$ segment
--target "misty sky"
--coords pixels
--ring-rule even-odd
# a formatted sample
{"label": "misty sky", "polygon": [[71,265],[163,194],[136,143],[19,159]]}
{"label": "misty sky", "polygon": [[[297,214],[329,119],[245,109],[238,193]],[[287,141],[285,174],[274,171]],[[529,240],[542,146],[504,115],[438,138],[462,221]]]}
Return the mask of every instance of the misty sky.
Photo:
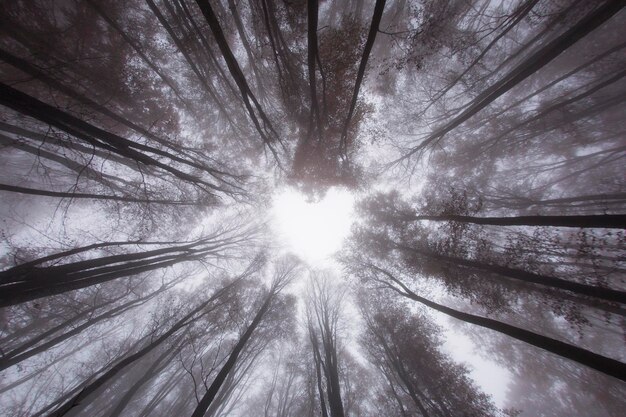
{"label": "misty sky", "polygon": [[0,416],[372,417],[543,416],[620,417],[626,407],[626,307],[626,138],[626,14],[623,1],[531,0],[245,0],[12,0],[0,4]]}

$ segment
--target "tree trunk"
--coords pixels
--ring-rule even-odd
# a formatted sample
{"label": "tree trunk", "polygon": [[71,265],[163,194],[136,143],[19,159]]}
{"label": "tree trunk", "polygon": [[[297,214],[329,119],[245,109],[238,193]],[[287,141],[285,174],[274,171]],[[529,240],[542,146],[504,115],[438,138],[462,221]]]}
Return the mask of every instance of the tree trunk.
{"label": "tree trunk", "polygon": [[104,320],[109,320],[114,318],[133,308],[143,304],[157,295],[163,292],[167,287],[164,286],[152,293],[140,298],[126,302],[89,320],[82,324],[37,346],[36,345],[41,339],[37,338],[3,355],[0,361],[0,372],[29,358],[53,348],[59,344],[80,333],[84,330]]}
{"label": "tree trunk", "polygon": [[105,149],[149,166],[153,166],[165,171],[182,180],[195,186],[202,185],[214,190],[224,190],[220,187],[207,182],[196,176],[183,172],[140,151],[144,151],[168,157],[176,161],[177,156],[147,145],[140,144],[106,131],[88,123],[0,82],[0,103],[16,111],[34,118],[64,131],[75,137],[84,141],[95,147]]}
{"label": "tree trunk", "polygon": [[506,335],[552,353],[563,358],[569,359],[580,364],[626,382],[626,364],[621,362],[573,345],[489,318],[469,314],[441,305],[419,296],[412,291],[390,273],[383,269],[370,264],[369,266],[375,270],[382,273],[392,281],[401,287],[401,289],[386,283],[389,288],[404,296],[420,303],[426,306],[462,321],[484,327]]}
{"label": "tree trunk", "polygon": [[576,24],[533,54],[497,82],[482,93],[468,105],[464,111],[443,126],[432,133],[413,149],[396,161],[404,160],[421,151],[434,142],[439,140],[448,133],[466,121],[515,86],[545,66],[571,46],[614,16],[624,7],[624,2],[620,0],[608,0],[580,20]]}
{"label": "tree trunk", "polygon": [[5,184],[0,184],[0,190],[22,194],[57,198],[84,199],[112,201],[116,201],[132,203],[169,205],[180,206],[193,206],[214,205],[209,203],[163,199],[154,199],[138,198],[127,196],[109,195],[88,193],[49,191]]}
{"label": "tree trunk", "polygon": [[[273,127],[271,122],[261,107],[248,85],[244,75],[233,53],[228,44],[218,20],[208,0],[196,0],[196,1],[206,20],[225,60],[228,68],[240,91],[243,100],[252,121],[264,142],[272,152],[278,161],[278,157],[273,146],[274,142],[281,142],[277,132]],[[269,128],[271,135],[268,135],[259,122],[254,109],[255,107],[265,127]]]}
{"label": "tree trunk", "polygon": [[237,363],[237,359],[245,347],[248,341],[270,307],[276,293],[272,290],[266,298],[263,304],[256,314],[252,321],[233,349],[228,359],[217,375],[194,411],[191,417],[203,417],[218,393],[224,382]]}
{"label": "tree trunk", "polygon": [[170,329],[135,353],[128,356],[120,361],[110,369],[84,388],[76,395],[67,401],[53,412],[48,415],[48,417],[56,417],[77,415],[80,411],[82,407],[92,401],[91,394],[95,393],[108,382],[132,364],[146,355],[156,348],[171,336],[194,321],[198,320],[201,316],[193,317],[207,307],[212,302],[221,296],[239,280],[239,278],[231,283],[214,293],[209,299],[202,303],[175,323]]}
{"label": "tree trunk", "polygon": [[[145,372],[138,381],[135,382],[126,392],[109,415],[109,417],[119,417],[130,402],[143,385],[156,375],[160,373],[164,368],[168,366],[173,357],[180,349],[178,342],[184,337],[185,333],[183,333],[172,345],[161,354]],[[177,350],[173,356],[163,363],[163,362],[174,350]]]}
{"label": "tree trunk", "polygon": [[418,221],[422,220],[439,221],[450,221],[486,225],[509,226],[541,226],[564,227],[587,228],[605,228],[626,229],[626,215],[562,215],[501,217],[479,217],[455,215],[417,215],[409,217],[407,219]]}
{"label": "tree trunk", "polygon": [[472,268],[518,280],[560,290],[566,290],[583,296],[592,297],[611,302],[626,303],[626,292],[574,282],[550,276],[543,275],[517,269],[492,264],[488,264],[480,261],[460,258],[409,247],[398,245],[400,249],[416,252],[424,256],[450,263],[455,265]]}
{"label": "tree trunk", "polygon": [[377,35],[384,10],[386,2],[386,0],[376,0],[374,11],[367,39],[359,66],[354,89],[348,113],[341,137],[341,143],[340,147],[341,151],[345,155],[347,151],[347,138],[349,126],[355,109],[361,84],[363,80],[369,57]]}

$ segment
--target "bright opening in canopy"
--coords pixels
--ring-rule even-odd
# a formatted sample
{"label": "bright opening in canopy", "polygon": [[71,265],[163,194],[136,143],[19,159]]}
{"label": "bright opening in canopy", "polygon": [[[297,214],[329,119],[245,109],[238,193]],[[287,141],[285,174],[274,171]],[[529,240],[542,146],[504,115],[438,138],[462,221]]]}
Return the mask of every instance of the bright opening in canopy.
{"label": "bright opening in canopy", "polygon": [[308,201],[306,196],[293,189],[284,189],[275,196],[272,209],[274,229],[280,242],[290,251],[309,263],[320,263],[327,260],[340,249],[344,239],[348,236],[353,220],[353,212],[354,198],[352,194],[344,189],[332,188],[326,194],[323,199],[316,201]]}

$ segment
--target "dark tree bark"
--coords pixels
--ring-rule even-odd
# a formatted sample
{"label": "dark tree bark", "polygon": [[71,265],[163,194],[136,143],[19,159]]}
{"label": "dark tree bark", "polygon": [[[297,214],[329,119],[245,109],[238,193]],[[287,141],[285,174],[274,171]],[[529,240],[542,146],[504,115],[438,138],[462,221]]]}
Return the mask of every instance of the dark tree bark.
{"label": "dark tree bark", "polygon": [[228,111],[214,90],[200,70],[192,58],[189,52],[168,22],[167,20],[152,0],[146,0],[146,2],[161,24],[166,30],[185,59],[187,63],[215,104],[217,105],[222,115],[226,118],[230,125],[234,127],[235,125],[230,116]]}
{"label": "dark tree bark", "polygon": [[93,0],[86,0],[87,4],[93,8],[110,26],[114,28],[119,35],[124,39],[141,58],[151,70],[153,70],[159,77],[174,93],[179,100],[186,106],[188,106],[188,104],[172,80],[164,74],[160,68],[148,57],[140,46],[128,36],[128,34],[110,17],[106,14],[105,10]]}
{"label": "dark tree bark", "polygon": [[17,348],[5,353],[0,359],[0,372],[27,359],[53,348],[59,344],[67,340],[94,325],[105,320],[110,320],[118,316],[135,307],[142,305],[149,300],[166,290],[170,286],[162,286],[161,288],[145,296],[130,300],[99,315],[88,319],[87,321],[67,331],[40,344],[38,344],[43,338],[36,338],[24,344]]}
{"label": "dark tree bark", "polygon": [[[219,179],[224,176],[233,176],[231,174],[224,172],[197,161],[191,156],[182,151],[180,146],[176,146],[172,141],[158,136],[147,129],[131,121],[107,107],[98,103],[50,76],[42,70],[22,59],[0,48],[0,60],[5,62],[43,82],[53,88],[64,94],[68,97],[88,106],[111,119],[134,131],[143,135],[168,148],[176,153],[167,152],[158,154],[167,157],[175,161],[206,172]],[[159,152],[159,148],[153,148],[150,152]]]}
{"label": "dark tree bark", "polygon": [[345,154],[347,150],[347,138],[349,126],[355,109],[361,84],[363,80],[369,57],[377,35],[384,10],[386,2],[386,0],[376,0],[374,11],[368,35],[359,67],[352,97],[348,113],[341,137],[341,151]]}
{"label": "dark tree bark", "polygon": [[[344,417],[345,411],[341,391],[339,372],[340,367],[338,359],[337,344],[337,330],[341,298],[335,294],[336,288],[332,288],[326,277],[315,277],[312,281],[312,287],[307,308],[307,317],[309,336],[313,348],[314,360],[320,363],[323,372],[326,391],[319,394],[322,401],[325,393],[328,403],[328,413],[330,417]],[[318,375],[318,389],[322,386]],[[323,400],[320,404],[325,407]]]}
{"label": "dark tree bark", "polygon": [[561,290],[566,290],[579,295],[596,298],[610,302],[615,302],[626,304],[626,292],[607,288],[578,283],[554,277],[534,273],[518,269],[492,264],[485,263],[481,261],[460,258],[402,245],[398,245],[399,249],[414,252],[427,257],[455,265],[466,267],[500,275],[510,278],[551,288]]}
{"label": "dark tree bark", "polygon": [[10,192],[22,194],[57,198],[80,199],[100,200],[111,201],[117,201],[130,203],[167,205],[178,206],[198,206],[215,205],[210,203],[161,199],[150,199],[125,196],[99,194],[89,193],[70,192],[50,191],[11,185],[5,184],[0,184],[0,190]]}
{"label": "dark tree bark", "polygon": [[[318,56],[318,41],[317,37],[318,15],[318,0],[307,0],[307,21],[308,25],[307,36],[307,54],[308,74],[310,93],[310,104],[309,131],[307,137],[307,141],[311,138],[313,131],[317,131],[318,140],[322,141],[322,127],[316,89],[316,59]],[[316,123],[315,128],[313,123]]]}
{"label": "dark tree bark", "polygon": [[483,92],[470,103],[461,113],[426,137],[422,142],[400,158],[396,162],[406,159],[422,151],[428,146],[440,140],[448,133],[457,127],[515,86],[546,65],[575,43],[597,28],[616,14],[624,7],[624,2],[620,0],[607,0],[600,6],[578,21],[575,25],[534,53],[506,75]]}
{"label": "dark tree bark", "polygon": [[313,358],[315,366],[316,377],[319,400],[320,400],[320,406],[322,417],[328,417],[328,412],[322,384],[322,380],[321,365],[322,361],[318,342],[317,337],[311,326],[309,326],[309,334],[311,343],[313,347]]}
{"label": "dark tree bark", "polygon": [[138,351],[121,360],[111,368],[85,387],[76,395],[64,403],[53,412],[48,415],[48,417],[56,417],[76,415],[82,407],[91,401],[90,396],[95,393],[110,380],[127,369],[131,365],[158,347],[170,337],[191,323],[198,320],[202,315],[194,317],[213,302],[220,297],[240,280],[238,279],[217,291],[209,298],[179,320],[160,336],[154,339]]}
{"label": "dark tree bark", "polygon": [[[281,141],[271,122],[261,107],[258,101],[252,92],[238,63],[233,53],[228,44],[218,20],[208,0],[198,0],[196,1],[206,20],[213,34],[223,56],[227,64],[229,70],[239,89],[251,119],[263,141],[273,153],[278,163],[278,155],[274,147],[276,142],[281,143]],[[262,127],[260,121],[264,122]],[[259,116],[257,117],[257,111]]]}
{"label": "dark tree bark", "polygon": [[431,301],[417,295],[389,272],[372,264],[368,264],[369,267],[384,275],[401,288],[399,288],[381,280],[381,282],[401,295],[418,302],[426,306],[462,321],[484,327],[506,335],[575,362],[626,382],[626,364],[568,343],[564,342],[489,318],[474,315],[456,310]]}
{"label": "dark tree bark", "polygon": [[180,179],[197,187],[206,187],[215,191],[226,191],[221,187],[207,182],[198,177],[179,170],[152,157],[144,152],[164,156],[176,161],[177,156],[153,147],[134,142],[99,128],[17,90],[0,82],[0,103],[16,111],[41,121],[64,131],[75,137],[84,141],[95,147],[107,150],[149,166],[153,166],[167,172]]}
{"label": "dark tree bark", "polygon": [[471,69],[477,65],[480,61],[499,40],[503,37],[530,13],[533,8],[539,0],[528,0],[520,5],[520,7],[511,15],[507,18],[508,22],[505,27],[481,52],[471,63],[442,90],[437,93],[430,101],[430,102],[421,112],[422,115],[435,103],[456,85]]}
{"label": "dark tree bark", "polygon": [[188,244],[135,253],[115,255],[42,268],[36,267],[23,268],[17,267],[6,272],[2,279],[0,302],[0,306],[12,305],[74,290],[109,281],[117,278],[130,276],[174,265],[180,263],[204,259],[210,255],[219,255],[220,251],[231,245],[241,242],[245,237],[237,237],[221,239],[217,236],[215,240],[203,239]]}
{"label": "dark tree bark", "polygon": [[532,216],[498,217],[481,217],[457,215],[447,215],[422,215],[408,216],[407,220],[418,221],[422,220],[437,221],[450,221],[485,225],[508,226],[542,226],[563,227],[586,228],[603,228],[626,229],[626,215],[562,215]]}
{"label": "dark tree bark", "polygon": [[179,352],[181,348],[179,345],[180,340],[184,337],[184,332],[179,339],[176,341],[160,355],[159,355],[141,377],[141,378],[132,385],[126,392],[109,415],[109,417],[116,417],[120,416],[133,398],[142,387],[145,384],[156,375],[168,366],[173,357]]}
{"label": "dark tree bark", "polygon": [[220,389],[237,363],[238,358],[246,346],[253,333],[258,326],[269,309],[276,295],[275,289],[272,289],[265,299],[252,321],[248,326],[246,330],[232,350],[227,360],[211,384],[192,414],[192,417],[203,417],[217,395]]}

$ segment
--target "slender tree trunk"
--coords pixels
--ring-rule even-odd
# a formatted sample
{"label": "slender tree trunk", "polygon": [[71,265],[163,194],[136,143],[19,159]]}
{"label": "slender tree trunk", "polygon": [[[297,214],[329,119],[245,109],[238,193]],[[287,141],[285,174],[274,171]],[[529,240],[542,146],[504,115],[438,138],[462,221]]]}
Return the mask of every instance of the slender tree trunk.
{"label": "slender tree trunk", "polygon": [[[0,121],[0,130],[16,135],[20,138],[33,142],[37,142],[38,146],[43,143],[56,146],[60,148],[67,149],[73,152],[81,153],[85,158],[90,159],[96,157],[115,163],[135,171],[137,170],[137,162],[109,151],[108,149],[102,148],[101,149],[72,141],[66,139],[62,139],[52,134],[44,134],[32,131],[8,124]],[[133,188],[133,184],[120,178],[116,179]]]}
{"label": "slender tree trunk", "polygon": [[[431,417],[418,396],[412,383],[406,374],[406,372],[399,358],[394,355],[384,337],[368,322],[369,329],[376,337],[383,348],[384,351],[387,358],[388,366],[390,366],[404,385],[406,390],[423,417]],[[391,379],[388,378],[393,391],[395,393]],[[398,399],[401,408],[403,411],[402,402]]]}
{"label": "slender tree trunk", "polygon": [[506,335],[580,364],[626,382],[626,364],[619,361],[590,351],[568,343],[564,342],[489,318],[478,316],[452,309],[419,296],[412,291],[390,273],[383,269],[370,264],[371,268],[383,274],[400,287],[400,289],[386,282],[389,288],[406,297],[447,315],[462,321],[484,327]]}
{"label": "slender tree trunk", "polygon": [[150,69],[152,69],[159,77],[174,93],[179,100],[187,107],[189,106],[186,100],[182,96],[180,92],[171,79],[164,74],[161,70],[143,51],[128,35],[113,19],[109,17],[103,9],[93,0],[86,0],[87,4],[93,8],[124,40],[137,53]]}
{"label": "slender tree trunk", "polygon": [[620,0],[608,0],[580,20],[572,27],[537,51],[502,78],[482,93],[468,105],[464,111],[443,126],[437,129],[409,152],[400,158],[396,162],[406,159],[421,151],[434,142],[439,140],[448,133],[466,121],[515,86],[548,64],[564,51],[618,13],[624,6],[624,2]]}
{"label": "slender tree trunk", "polygon": [[314,332],[311,326],[309,326],[309,332],[311,343],[313,348],[314,362],[316,377],[318,393],[320,401],[320,406],[322,417],[328,417],[328,412],[325,399],[322,385],[321,364],[321,357],[317,337]]}
{"label": "slender tree trunk", "polygon": [[[331,341],[328,336],[327,341],[323,342],[326,359],[325,364],[327,379],[327,385],[330,413],[332,417],[344,417],[345,414],[341,394],[341,387],[339,382],[338,365],[336,350],[336,347],[332,339]],[[330,335],[330,332],[325,334]]]}
{"label": "slender tree trunk", "polygon": [[[85,380],[79,383],[72,389],[66,392],[60,397],[43,408],[31,417],[39,417],[47,414],[51,410],[53,410],[60,405],[64,403],[69,399],[81,392],[83,388],[87,386],[100,374],[106,371],[117,359],[112,359],[102,366]],[[128,351],[132,351],[138,347],[144,340],[143,339],[139,339],[128,348]],[[100,336],[102,336],[102,338],[117,329],[113,329]]]}
{"label": "slender tree trunk", "polygon": [[26,262],[6,270],[0,272],[0,284],[11,282],[17,282],[25,279],[23,275],[33,269],[38,265],[48,262],[71,256],[80,253],[96,249],[100,249],[115,246],[142,245],[162,245],[171,244],[192,243],[190,242],[179,242],[171,241],[155,242],[138,240],[136,241],[127,241],[107,242],[97,243],[71,249]]}
{"label": "slender tree trunk", "polygon": [[122,194],[126,194],[126,190],[119,184],[113,181],[121,180],[117,177],[99,172],[91,168],[88,164],[80,163],[66,157],[46,150],[41,147],[36,147],[19,140],[8,137],[4,135],[0,134],[0,145],[5,146],[9,146],[35,156],[40,164],[46,166],[39,160],[44,159],[63,166],[76,173],[77,179],[83,176],[102,185],[111,190]]}
{"label": "slender tree trunk", "polygon": [[168,381],[161,387],[150,401],[137,417],[150,417],[153,413],[154,410],[158,405],[171,391],[176,385],[181,384],[184,374],[182,369],[181,371],[174,374],[169,381]]}
{"label": "slender tree trunk", "polygon": [[495,44],[521,21],[527,16],[539,0],[527,0],[517,9],[515,13],[508,18],[509,20],[514,17],[515,17],[505,28],[505,29],[496,36],[481,52],[464,71],[457,76],[441,91],[440,91],[431,99],[429,104],[421,111],[422,115],[435,103],[451,89],[476,65],[480,62],[480,61]]}
{"label": "slender tree trunk", "polygon": [[540,285],[551,288],[561,290],[566,290],[583,296],[592,297],[611,302],[626,303],[626,292],[607,288],[578,283],[550,276],[543,275],[517,269],[466,259],[445,255],[401,245],[396,245],[401,249],[418,253],[421,255],[446,262],[456,265],[481,270],[487,272],[496,274],[521,281]]}
{"label": "slender tree trunk", "polygon": [[37,346],[38,338],[7,353],[0,359],[0,372],[27,359],[53,348],[59,344],[80,333],[90,327],[104,320],[110,320],[133,308],[143,304],[157,295],[163,292],[167,287],[161,287],[160,289],[146,296],[133,300],[131,300],[93,318],[80,325]]}
{"label": "slender tree trunk", "polygon": [[361,84],[363,80],[369,57],[377,35],[384,10],[386,2],[386,0],[376,0],[374,11],[368,35],[359,67],[352,97],[348,113],[341,137],[341,150],[345,155],[347,151],[347,137],[350,124],[356,105]]}
{"label": "slender tree trunk", "polygon": [[418,221],[422,220],[439,221],[450,221],[486,225],[509,226],[541,226],[564,227],[587,228],[605,228],[626,229],[626,215],[562,215],[499,217],[479,217],[456,215],[418,215],[407,217],[407,219]]}
{"label": "slender tree trunk", "polygon": [[245,347],[248,341],[270,307],[276,293],[272,290],[268,295],[252,321],[233,349],[228,359],[214,379],[212,383],[192,414],[192,417],[203,417],[220,390],[226,379],[235,366],[239,356]]}
{"label": "slender tree trunk", "polygon": [[[233,53],[228,44],[218,20],[209,1],[207,0],[196,0],[196,1],[206,20],[214,36],[229,70],[239,89],[250,117],[261,137],[263,141],[273,153],[276,160],[278,161],[278,156],[274,148],[273,142],[281,142],[277,132],[252,92],[238,63]],[[271,133],[269,136],[259,122],[259,118],[263,123],[264,127],[268,129]],[[254,108],[258,111],[259,117],[256,115]]]}
{"label": "slender tree trunk", "polygon": [[[180,350],[180,346],[178,346],[178,342],[184,337],[184,332],[179,339],[161,354],[146,371],[137,382],[134,383],[126,392],[109,415],[109,417],[119,417],[138,391],[140,390],[142,386],[168,366],[172,358]],[[172,357],[171,353],[177,349],[177,351]],[[167,357],[169,359],[165,361]]]}
{"label": "slender tree trunk", "polygon": [[185,59],[187,63],[215,104],[219,109],[221,113],[227,120],[231,126],[235,126],[230,117],[229,113],[217,95],[213,88],[208,82],[205,76],[201,72],[193,60],[191,56],[164,16],[152,0],[146,0],[146,2],[161,24],[166,30]]}
{"label": "slender tree trunk", "polygon": [[204,309],[212,302],[221,296],[239,280],[236,280],[228,285],[217,291],[207,300],[199,305],[169,328],[170,329],[135,353],[128,356],[120,361],[106,372],[88,385],[83,388],[79,393],[64,403],[55,411],[48,415],[48,417],[74,416],[86,405],[94,399],[90,397],[116,376],[125,370],[132,364],[152,351],[174,334],[194,321],[198,320],[202,316],[194,317]]}
{"label": "slender tree trunk", "polygon": [[[0,394],[9,391],[34,378],[39,376],[46,371],[55,365],[67,358],[71,356],[75,353],[92,344],[97,342],[99,339],[91,339],[83,343],[66,352],[41,368],[19,379],[12,382],[4,387],[0,388]],[[99,336],[103,337],[111,333],[117,329],[113,328],[104,333]]]}
{"label": "slender tree trunk", "polygon": [[[322,127],[316,89],[316,59],[318,55],[318,41],[317,37],[318,15],[318,0],[307,0],[307,52],[308,74],[310,93],[310,107],[308,140],[312,135],[314,130],[317,132],[318,140],[322,141]],[[314,129],[314,121],[316,124]]]}
{"label": "slender tree trunk", "polygon": [[180,179],[195,186],[205,186],[214,190],[224,190],[220,187],[207,182],[196,176],[184,172],[167,164],[155,159],[147,154],[139,151],[144,151],[167,157],[176,160],[177,156],[150,146],[137,143],[101,129],[19,91],[5,84],[0,83],[0,103],[16,111],[34,118],[64,131],[98,148],[105,149],[149,166],[153,166],[167,172]]}
{"label": "slender tree trunk", "polygon": [[257,87],[261,96],[265,96],[265,92],[261,76],[260,75],[253,52],[246,35],[244,25],[238,12],[237,7],[234,0],[228,0],[228,6],[236,26],[238,33],[243,45],[247,55],[249,63],[255,75],[257,82]]}
{"label": "slender tree trunk", "polygon": [[174,205],[175,206],[192,206],[215,205],[212,203],[208,203],[188,201],[184,201],[165,199],[154,199],[138,198],[127,196],[109,195],[89,193],[50,191],[11,185],[0,183],[0,190],[22,194],[57,198],[82,199],[113,201],[144,204]]}

